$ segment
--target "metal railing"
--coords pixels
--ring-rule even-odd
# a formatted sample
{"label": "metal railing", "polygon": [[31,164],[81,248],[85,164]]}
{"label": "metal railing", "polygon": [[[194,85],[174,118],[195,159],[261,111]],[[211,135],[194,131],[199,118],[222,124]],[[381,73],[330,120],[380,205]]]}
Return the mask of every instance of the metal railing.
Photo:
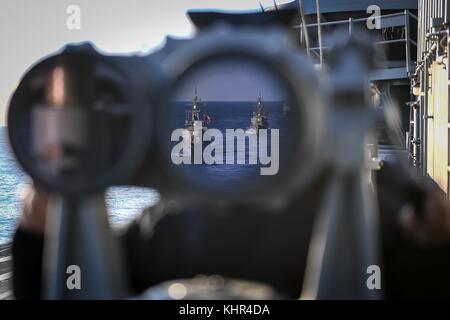
{"label": "metal railing", "polygon": [[[404,27],[404,38],[378,41],[376,45],[385,45],[397,43],[405,43],[405,65],[408,75],[411,71],[411,45],[417,47],[417,42],[411,38],[410,18],[418,21],[418,17],[408,10],[406,10],[401,12],[383,15],[379,17],[381,24],[381,29],[392,27]],[[367,23],[371,17],[365,18],[351,18],[344,20],[331,21],[319,23],[323,27],[331,27],[334,29],[340,26],[348,25],[349,34],[352,33],[356,24]],[[301,43],[304,43],[304,31],[302,24],[294,25],[293,27],[300,30],[300,35]],[[317,54],[320,49],[325,50],[330,49],[325,46],[320,47],[312,47],[308,49]],[[317,28],[318,23],[305,24],[306,29]]]}
{"label": "metal railing", "polygon": [[430,49],[430,43],[426,37],[427,32],[430,30],[433,23],[433,19],[438,18],[442,18],[443,22],[447,22],[449,18],[449,8],[446,0],[419,0],[419,4],[418,23],[419,27],[418,32],[418,60],[421,60],[422,54]]}
{"label": "metal railing", "polygon": [[[429,114],[429,88],[433,85],[430,81],[430,68],[438,57],[442,56],[441,47],[446,47],[447,55],[449,50],[449,39],[450,29],[448,24],[450,19],[450,8],[447,0],[419,0],[418,23],[417,67],[412,78],[412,85],[416,87],[419,92],[410,103],[415,108],[411,111],[410,122],[410,140],[408,144],[408,148],[411,155],[412,163],[418,168],[420,168],[423,175],[427,175],[428,171],[428,158],[427,154],[428,146],[428,128],[430,119],[432,119]],[[441,37],[447,40],[444,45],[436,39],[441,39]],[[450,80],[450,73],[448,77]]]}

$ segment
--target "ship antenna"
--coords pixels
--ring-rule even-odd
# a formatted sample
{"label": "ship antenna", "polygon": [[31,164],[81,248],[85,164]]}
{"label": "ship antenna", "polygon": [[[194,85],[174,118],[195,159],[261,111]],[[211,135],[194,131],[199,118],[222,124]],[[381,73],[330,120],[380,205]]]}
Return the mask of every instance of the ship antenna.
{"label": "ship antenna", "polygon": [[276,0],[273,0],[275,10],[278,11],[279,10]]}
{"label": "ship antenna", "polygon": [[194,106],[197,100],[198,100],[197,93],[197,86],[195,86],[194,89],[194,98],[193,96],[192,100],[194,104]]}
{"label": "ship antenna", "polygon": [[262,4],[261,3],[260,1],[259,4],[259,5],[262,12],[265,12],[265,10]]}

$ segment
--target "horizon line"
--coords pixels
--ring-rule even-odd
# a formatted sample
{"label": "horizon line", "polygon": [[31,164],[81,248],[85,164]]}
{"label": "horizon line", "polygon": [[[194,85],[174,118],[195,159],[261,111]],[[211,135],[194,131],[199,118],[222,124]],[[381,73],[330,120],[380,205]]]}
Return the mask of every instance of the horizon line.
{"label": "horizon line", "polygon": [[[234,103],[243,102],[257,102],[257,100],[241,100],[237,101],[221,100],[201,100],[201,102],[236,102]],[[264,99],[261,101],[266,102],[284,102],[287,100],[264,100]],[[192,102],[192,100],[172,100],[175,102]]]}

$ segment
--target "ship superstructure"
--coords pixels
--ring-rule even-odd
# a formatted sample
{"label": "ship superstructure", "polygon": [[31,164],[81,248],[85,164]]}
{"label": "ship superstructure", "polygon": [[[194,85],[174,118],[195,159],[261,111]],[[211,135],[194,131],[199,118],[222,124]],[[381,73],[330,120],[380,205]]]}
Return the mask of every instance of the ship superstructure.
{"label": "ship superstructure", "polygon": [[185,128],[190,136],[191,144],[201,142],[203,133],[207,130],[211,120],[210,116],[206,113],[201,110],[204,104],[198,94],[197,88],[196,86],[194,96],[190,105],[192,107],[188,110],[186,110]]}
{"label": "ship superstructure", "polygon": [[267,113],[264,107],[264,104],[262,96],[260,91],[253,113],[252,114],[252,115],[250,123],[250,127],[247,129],[247,133],[250,133],[254,134],[258,133],[259,128],[260,129],[267,129],[268,127]]}

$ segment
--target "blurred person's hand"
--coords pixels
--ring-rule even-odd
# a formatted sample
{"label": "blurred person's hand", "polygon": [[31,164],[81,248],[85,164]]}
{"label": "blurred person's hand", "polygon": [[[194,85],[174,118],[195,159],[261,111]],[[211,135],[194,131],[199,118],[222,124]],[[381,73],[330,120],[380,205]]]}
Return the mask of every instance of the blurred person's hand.
{"label": "blurred person's hand", "polygon": [[450,240],[450,204],[445,194],[440,188],[433,184],[428,189],[426,200],[423,207],[423,212],[417,212],[413,207],[408,205],[403,207],[400,213],[400,224],[407,234],[419,243],[424,244],[438,244],[446,242]]}
{"label": "blurred person's hand", "polygon": [[48,194],[44,191],[36,187],[28,186],[23,189],[22,195],[22,204],[23,212],[19,224],[21,229],[36,233],[43,234],[45,230],[45,226],[46,216],[48,201]]}

